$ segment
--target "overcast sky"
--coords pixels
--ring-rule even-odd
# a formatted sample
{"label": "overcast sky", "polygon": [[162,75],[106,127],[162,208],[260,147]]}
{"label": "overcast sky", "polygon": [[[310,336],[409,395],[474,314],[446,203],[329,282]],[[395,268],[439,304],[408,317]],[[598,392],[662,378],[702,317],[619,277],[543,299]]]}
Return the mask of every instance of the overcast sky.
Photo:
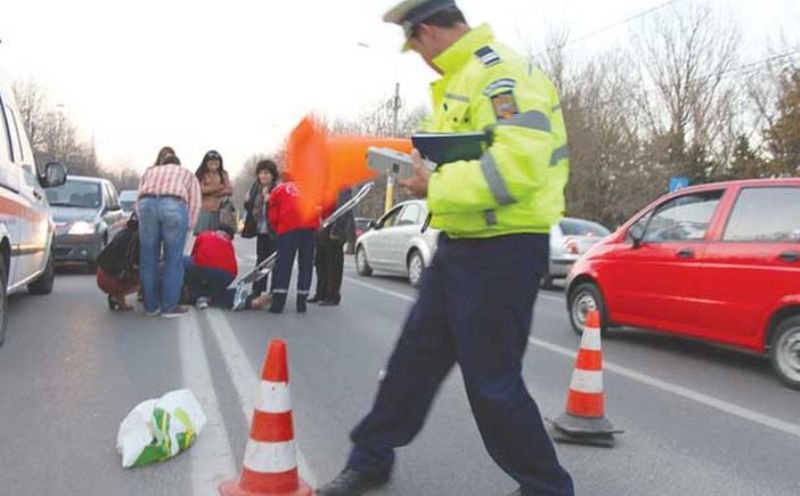
{"label": "overcast sky", "polygon": [[[236,171],[252,153],[273,151],[302,116],[313,111],[332,117],[354,116],[392,93],[395,81],[401,82],[401,93],[408,106],[427,103],[427,83],[436,77],[415,54],[399,54],[402,37],[399,28],[381,23],[380,16],[396,2],[389,0],[227,0],[221,3],[192,0],[0,0],[0,66],[15,79],[34,79],[46,89],[51,105],[60,104],[88,138],[94,135],[99,159],[105,167],[128,166],[140,169],[150,165],[160,145],[174,145],[184,164],[194,168],[208,148],[218,149],[226,159],[226,167]],[[488,20],[501,40],[518,49],[528,46],[540,48],[549,26],[566,26],[574,39],[665,3],[666,0],[461,0],[459,4],[473,26]],[[713,6],[738,21],[745,35],[746,62],[763,56],[766,41],[781,29],[799,31],[800,3],[796,0],[707,0]],[[592,51],[627,38],[632,22],[571,46],[571,50]],[[695,0],[674,0],[675,6]]]}

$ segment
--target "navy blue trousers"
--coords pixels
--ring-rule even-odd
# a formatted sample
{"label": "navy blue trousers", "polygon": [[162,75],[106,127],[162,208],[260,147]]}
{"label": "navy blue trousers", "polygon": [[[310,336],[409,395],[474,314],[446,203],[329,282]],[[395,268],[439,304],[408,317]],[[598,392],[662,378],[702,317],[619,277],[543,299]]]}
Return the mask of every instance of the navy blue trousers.
{"label": "navy blue trousers", "polygon": [[296,255],[298,259],[297,297],[298,305],[304,305],[309,293],[313,272],[314,254],[316,231],[313,229],[298,229],[279,235],[277,239],[277,250],[278,254],[274,271],[271,290],[273,298],[271,308],[279,311],[283,310],[288,292],[294,260]]}
{"label": "navy blue trousers", "polygon": [[432,402],[444,378],[456,363],[460,366],[472,411],[488,453],[502,469],[519,483],[525,496],[571,496],[574,492],[571,477],[560,465],[536,404],[528,392],[521,374],[523,356],[527,345],[539,281],[548,263],[549,235],[522,234],[485,239],[453,240],[442,234],[433,262],[424,274],[418,298],[409,315],[389,362],[371,411],[350,434],[354,445],[347,467],[370,474],[389,474],[394,463],[394,448],[409,444],[421,429]]}
{"label": "navy blue trousers", "polygon": [[197,266],[193,261],[191,257],[187,256],[184,259],[184,265],[185,281],[189,288],[192,298],[196,299],[200,297],[210,297],[214,305],[227,309],[231,309],[233,305],[235,293],[235,289],[228,287],[231,283],[235,279],[233,275],[223,270],[214,268]]}

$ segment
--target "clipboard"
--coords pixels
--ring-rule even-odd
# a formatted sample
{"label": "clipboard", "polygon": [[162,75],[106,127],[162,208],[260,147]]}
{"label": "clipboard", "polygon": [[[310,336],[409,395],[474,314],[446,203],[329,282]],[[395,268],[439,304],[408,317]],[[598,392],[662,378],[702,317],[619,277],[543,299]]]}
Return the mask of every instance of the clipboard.
{"label": "clipboard", "polygon": [[486,148],[490,145],[491,137],[489,133],[483,131],[467,133],[419,133],[412,135],[412,144],[425,159],[440,165],[463,160],[476,160],[480,159]]}

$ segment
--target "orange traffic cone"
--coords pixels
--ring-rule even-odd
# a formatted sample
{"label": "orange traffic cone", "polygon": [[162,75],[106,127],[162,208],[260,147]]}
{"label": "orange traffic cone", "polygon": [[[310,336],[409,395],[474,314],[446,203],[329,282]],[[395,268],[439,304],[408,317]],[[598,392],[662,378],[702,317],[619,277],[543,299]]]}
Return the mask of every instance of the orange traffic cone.
{"label": "orange traffic cone", "polygon": [[242,473],[240,481],[227,481],[220,486],[220,491],[223,496],[310,496],[312,492],[311,488],[299,478],[297,467],[291,406],[288,379],[287,353],[285,341],[273,340],[270,344],[262,375],[261,397],[255,409],[249,439],[245,450]]}
{"label": "orange traffic cone", "polygon": [[605,416],[602,368],[602,355],[599,311],[593,310],[588,313],[568,394],[566,412],[552,422],[555,428],[554,437],[555,441],[611,447],[614,443],[613,434],[624,432],[615,428]]}

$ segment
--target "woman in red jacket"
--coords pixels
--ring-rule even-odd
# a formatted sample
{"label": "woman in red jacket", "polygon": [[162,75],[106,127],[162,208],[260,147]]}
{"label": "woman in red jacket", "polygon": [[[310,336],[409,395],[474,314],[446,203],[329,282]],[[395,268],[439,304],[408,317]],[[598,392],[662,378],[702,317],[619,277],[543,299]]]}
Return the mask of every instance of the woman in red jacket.
{"label": "woman in red jacket", "polygon": [[307,308],[307,301],[312,277],[314,254],[315,236],[320,224],[318,215],[308,220],[303,218],[299,204],[301,192],[296,184],[286,172],[284,172],[284,181],[271,192],[269,199],[268,210],[269,222],[277,234],[277,259],[272,282],[272,300],[270,313],[282,313],[285,306],[295,257],[298,253],[298,275],[296,308],[299,313],[304,313]]}

